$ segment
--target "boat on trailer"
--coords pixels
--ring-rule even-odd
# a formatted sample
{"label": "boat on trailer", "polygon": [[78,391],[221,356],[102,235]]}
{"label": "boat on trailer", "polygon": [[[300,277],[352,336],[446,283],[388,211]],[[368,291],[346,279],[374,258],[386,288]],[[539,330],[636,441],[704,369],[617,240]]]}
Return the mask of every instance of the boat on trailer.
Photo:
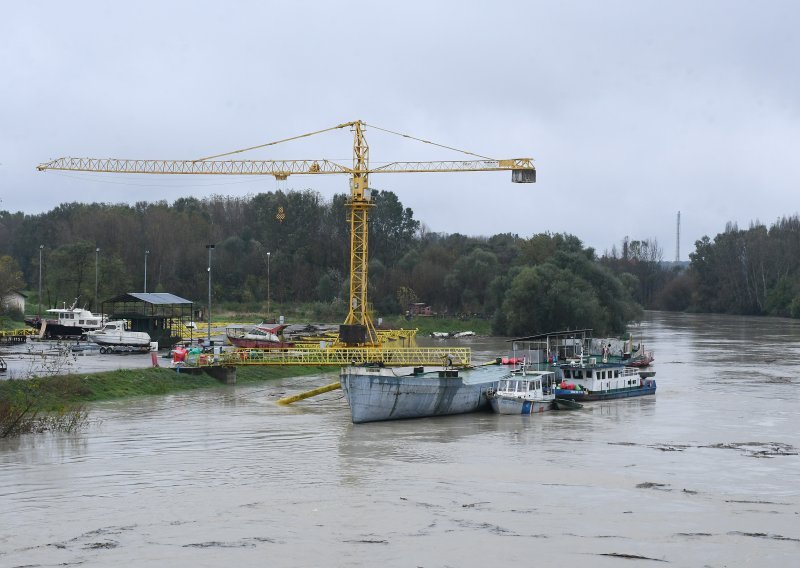
{"label": "boat on trailer", "polygon": [[552,409],[555,398],[555,373],[550,371],[526,371],[523,365],[522,373],[513,373],[499,380],[487,393],[487,397],[494,412],[499,414],[526,415],[541,413]]}
{"label": "boat on trailer", "polygon": [[151,339],[148,333],[129,330],[126,320],[109,321],[101,330],[87,332],[86,335],[88,340],[100,346],[100,353],[104,354],[116,351],[149,351],[150,347]]}

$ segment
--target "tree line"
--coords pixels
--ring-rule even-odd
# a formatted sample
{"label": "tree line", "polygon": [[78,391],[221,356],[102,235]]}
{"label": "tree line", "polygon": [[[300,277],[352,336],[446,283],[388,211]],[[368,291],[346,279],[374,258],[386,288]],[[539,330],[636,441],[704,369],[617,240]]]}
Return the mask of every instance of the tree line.
{"label": "tree line", "polygon": [[[251,311],[261,311],[269,293],[270,301],[283,304],[312,302],[345,315],[349,290],[350,242],[346,194],[325,200],[313,190],[263,193],[242,197],[181,198],[170,204],[163,201],[136,204],[66,203],[39,215],[0,212],[0,268],[0,272],[16,274],[10,288],[28,285],[30,305],[38,293],[41,252],[42,308],[78,302],[97,310],[101,301],[122,293],[143,291],[146,262],[148,292],[171,292],[205,305],[208,285],[208,244],[216,245],[211,254],[213,302],[240,306]],[[437,313],[492,318],[494,332],[505,335],[525,334],[560,328],[591,327],[606,332],[621,332],[641,311],[629,288],[576,237],[565,234],[539,234],[526,239],[512,233],[481,237],[436,233],[421,225],[391,191],[376,192],[369,220],[369,294],[377,317],[403,314],[412,302],[426,303]]]}
{"label": "tree line", "polygon": [[769,227],[757,221],[751,223],[748,229],[739,229],[735,223],[728,223],[723,231],[712,238],[706,236],[695,242],[695,249],[687,266],[663,262],[660,248],[655,240],[623,242],[622,252],[615,248],[601,257],[600,262],[612,269],[622,280],[630,285],[634,299],[646,308],[677,311],[800,318],[800,217],[794,215],[781,218]]}
{"label": "tree line", "polygon": [[[800,221],[797,216],[783,219],[769,228],[756,223],[744,232],[731,224],[712,240],[706,237],[697,242],[688,267],[664,263],[657,240],[625,240],[600,256],[573,235],[544,233],[525,238],[509,233],[483,237],[436,233],[420,224],[392,191],[377,192],[369,223],[369,292],[376,318],[402,315],[414,302],[428,304],[437,314],[491,318],[494,334],[519,335],[590,326],[598,333],[618,333],[641,316],[641,308],[800,316]],[[350,247],[347,196],[340,194],[327,201],[313,190],[263,193],[242,197],[181,198],[170,204],[162,201],[133,204],[67,203],[39,215],[0,211],[0,296],[13,289],[28,289],[30,306],[37,298],[41,267],[43,308],[68,304],[78,297],[80,304],[97,310],[101,301],[126,292],[143,291],[147,264],[147,292],[171,292],[205,306],[207,295],[208,244],[216,245],[211,254],[213,302],[252,312],[263,312],[266,300],[285,305],[312,303],[324,313],[341,318],[347,311]]]}

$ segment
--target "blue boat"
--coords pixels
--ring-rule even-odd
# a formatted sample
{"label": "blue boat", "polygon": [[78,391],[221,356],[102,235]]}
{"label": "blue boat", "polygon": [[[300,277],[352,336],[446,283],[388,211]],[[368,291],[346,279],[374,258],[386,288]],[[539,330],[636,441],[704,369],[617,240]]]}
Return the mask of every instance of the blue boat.
{"label": "blue boat", "polygon": [[541,413],[552,409],[555,397],[554,388],[556,375],[552,372],[534,371],[526,372],[523,362],[523,372],[512,374],[499,380],[487,394],[489,401],[494,412],[501,414],[529,415]]}

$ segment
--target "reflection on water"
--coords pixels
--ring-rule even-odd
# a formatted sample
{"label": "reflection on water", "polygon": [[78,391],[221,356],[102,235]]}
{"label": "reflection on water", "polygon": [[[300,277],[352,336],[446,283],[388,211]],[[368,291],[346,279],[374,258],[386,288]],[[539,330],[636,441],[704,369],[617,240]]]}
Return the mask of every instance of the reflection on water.
{"label": "reflection on water", "polygon": [[[161,566],[167,561],[183,565],[304,566],[480,566],[496,561],[529,563],[533,552],[541,562],[618,567],[621,558],[636,556],[688,566],[774,565],[795,558],[800,544],[800,466],[797,447],[800,323],[787,320],[652,313],[633,333],[656,353],[657,396],[593,403],[576,412],[551,412],[536,416],[499,416],[489,413],[405,421],[352,425],[342,394],[337,391],[285,408],[274,403],[281,395],[332,381],[330,375],[94,405],[88,431],[69,435],[40,435],[0,441],[0,565],[97,565]],[[476,362],[504,354],[507,342],[470,337],[457,343],[474,347]]]}

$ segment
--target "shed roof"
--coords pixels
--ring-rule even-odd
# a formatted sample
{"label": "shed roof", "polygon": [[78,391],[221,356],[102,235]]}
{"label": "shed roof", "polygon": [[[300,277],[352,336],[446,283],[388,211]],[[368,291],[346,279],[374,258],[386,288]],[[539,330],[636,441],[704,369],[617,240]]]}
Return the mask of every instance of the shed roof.
{"label": "shed roof", "polygon": [[156,305],[170,305],[193,304],[190,300],[182,298],[170,293],[128,293],[106,300],[106,303],[117,302],[134,302],[139,301]]}
{"label": "shed roof", "polygon": [[510,342],[516,342],[531,341],[556,337],[569,337],[594,331],[590,328],[585,329],[567,330],[534,335],[525,337],[516,338],[508,340]]}

